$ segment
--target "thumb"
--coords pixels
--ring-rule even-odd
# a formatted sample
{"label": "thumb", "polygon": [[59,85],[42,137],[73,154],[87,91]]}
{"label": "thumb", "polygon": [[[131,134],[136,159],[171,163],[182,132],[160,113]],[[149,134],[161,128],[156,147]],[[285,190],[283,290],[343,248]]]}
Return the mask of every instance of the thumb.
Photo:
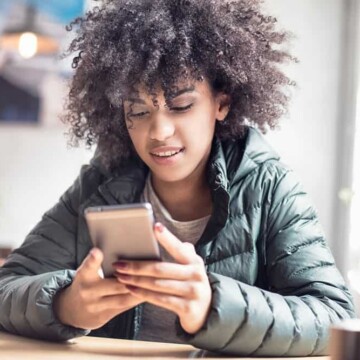
{"label": "thumb", "polygon": [[97,248],[92,248],[88,255],[87,256],[83,261],[77,271],[78,274],[84,279],[88,281],[92,281],[97,280],[102,276],[99,275],[101,271],[101,265],[103,261],[103,254],[101,250]]}

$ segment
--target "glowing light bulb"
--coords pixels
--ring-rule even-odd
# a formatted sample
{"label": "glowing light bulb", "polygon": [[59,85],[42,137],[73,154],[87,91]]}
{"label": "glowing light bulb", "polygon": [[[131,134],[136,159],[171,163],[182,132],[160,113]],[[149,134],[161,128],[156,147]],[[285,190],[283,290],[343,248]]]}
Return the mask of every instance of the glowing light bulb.
{"label": "glowing light bulb", "polygon": [[37,53],[38,49],[38,39],[37,37],[34,33],[28,32],[21,34],[19,41],[18,50],[20,54],[23,58],[28,59],[32,57]]}

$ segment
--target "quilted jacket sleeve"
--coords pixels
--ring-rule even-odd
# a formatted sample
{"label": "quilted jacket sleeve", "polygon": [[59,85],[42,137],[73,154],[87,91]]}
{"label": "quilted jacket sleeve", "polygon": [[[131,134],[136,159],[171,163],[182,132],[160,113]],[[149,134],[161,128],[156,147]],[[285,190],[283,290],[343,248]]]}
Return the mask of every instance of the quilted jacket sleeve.
{"label": "quilted jacket sleeve", "polygon": [[327,245],[315,210],[298,182],[290,171],[282,171],[272,190],[272,197],[267,218],[266,245],[266,289],[255,287],[218,274],[209,274],[213,295],[211,312],[205,325],[198,333],[187,338],[189,342],[200,348],[238,355],[293,356],[321,355],[327,353],[329,326],[337,321],[354,316],[353,303],[342,277],[335,266],[333,257]]}
{"label": "quilted jacket sleeve", "polygon": [[82,174],[54,207],[44,214],[42,219],[29,234],[20,248],[16,249],[10,256],[0,271],[0,329],[26,336],[54,340],[65,340],[87,334],[87,330],[78,329],[62,325],[55,317],[52,307],[53,298],[58,291],[71,283],[77,266],[76,259],[77,210],[82,192],[81,178],[87,168],[83,167]]}

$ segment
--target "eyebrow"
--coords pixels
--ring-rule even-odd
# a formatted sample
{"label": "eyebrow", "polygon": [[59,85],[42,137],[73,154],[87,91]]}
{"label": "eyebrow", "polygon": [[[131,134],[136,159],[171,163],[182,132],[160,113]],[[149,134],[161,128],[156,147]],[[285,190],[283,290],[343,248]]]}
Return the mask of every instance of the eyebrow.
{"label": "eyebrow", "polygon": [[146,104],[146,103],[143,99],[139,98],[129,98],[124,100],[127,101],[135,103]]}
{"label": "eyebrow", "polygon": [[[169,100],[172,100],[177,97],[185,93],[190,93],[194,91],[196,87],[192,86],[191,87],[185,88],[178,91],[172,94]],[[124,100],[126,101],[133,102],[133,103],[146,104],[146,103],[143,99],[139,98],[132,97]]]}
{"label": "eyebrow", "polygon": [[180,90],[176,92],[171,95],[170,100],[171,100],[185,93],[193,92],[195,89],[195,87],[193,86],[186,88]]}

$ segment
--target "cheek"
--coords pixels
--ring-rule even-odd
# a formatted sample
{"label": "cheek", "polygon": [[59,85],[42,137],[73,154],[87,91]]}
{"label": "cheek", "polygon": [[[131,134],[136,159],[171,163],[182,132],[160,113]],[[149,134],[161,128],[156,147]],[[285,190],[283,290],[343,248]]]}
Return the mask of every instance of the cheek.
{"label": "cheek", "polygon": [[206,142],[208,142],[209,138],[213,137],[216,120],[215,117],[215,113],[207,109],[207,111],[199,112],[195,115],[194,120],[195,120],[193,125],[192,132],[192,133],[197,135],[198,140]]}
{"label": "cheek", "polygon": [[138,129],[132,128],[127,130],[131,141],[136,151],[140,156],[143,151],[142,149],[144,148],[145,142],[141,135],[141,132],[138,131]]}
{"label": "cheek", "polygon": [[138,124],[132,123],[127,123],[127,130],[130,137],[130,138],[135,146],[138,144],[140,144],[144,141],[144,137],[146,137],[146,132],[144,128]]}

